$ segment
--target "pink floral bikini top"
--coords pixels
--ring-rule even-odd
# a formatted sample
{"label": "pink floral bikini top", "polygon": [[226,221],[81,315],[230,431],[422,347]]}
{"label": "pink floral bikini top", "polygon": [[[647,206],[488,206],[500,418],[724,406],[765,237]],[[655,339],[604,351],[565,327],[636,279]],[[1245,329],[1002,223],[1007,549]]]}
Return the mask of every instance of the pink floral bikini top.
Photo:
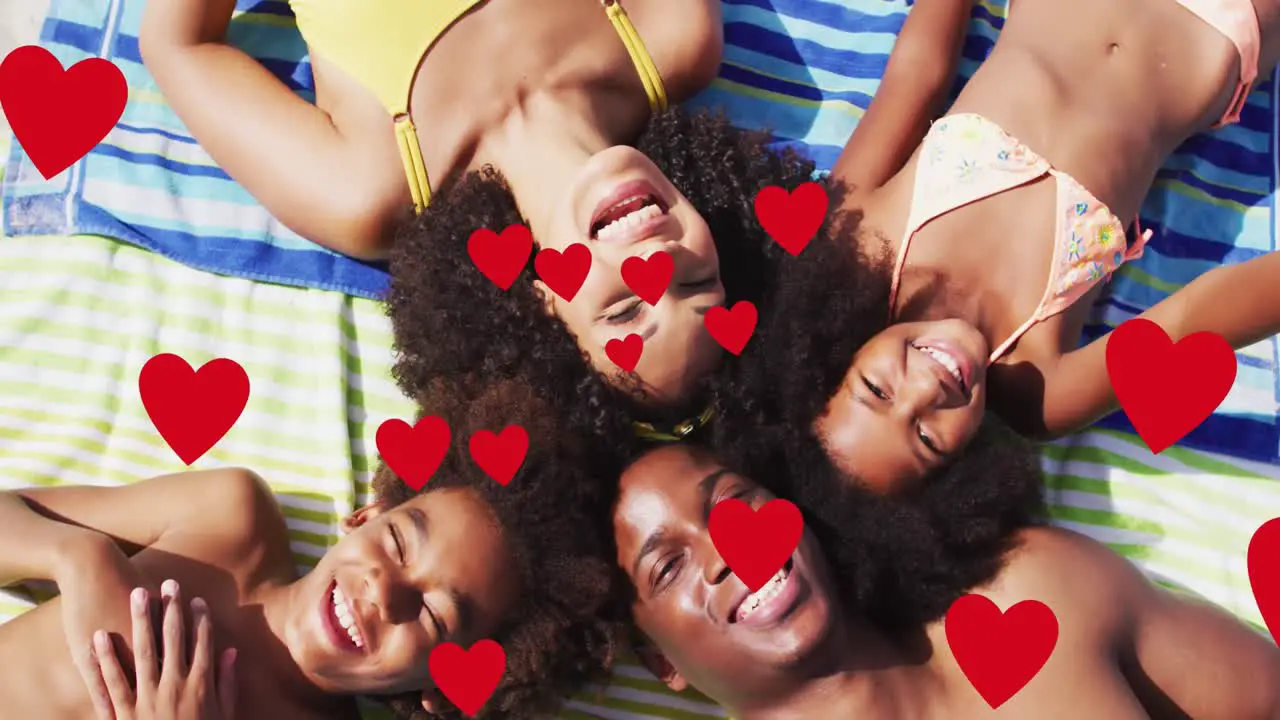
{"label": "pink floral bikini top", "polygon": [[974,113],[945,116],[933,124],[922,145],[912,197],[912,207],[893,273],[889,307],[893,309],[910,240],[924,224],[955,209],[1050,175],[1056,179],[1057,192],[1054,252],[1048,285],[1040,304],[1030,318],[990,355],[989,362],[994,362],[1032,326],[1065,310],[1126,262],[1140,257],[1151,233],[1134,224],[1142,236],[1128,249],[1123,223],[1074,178],[1053,168],[1048,162],[990,120]]}

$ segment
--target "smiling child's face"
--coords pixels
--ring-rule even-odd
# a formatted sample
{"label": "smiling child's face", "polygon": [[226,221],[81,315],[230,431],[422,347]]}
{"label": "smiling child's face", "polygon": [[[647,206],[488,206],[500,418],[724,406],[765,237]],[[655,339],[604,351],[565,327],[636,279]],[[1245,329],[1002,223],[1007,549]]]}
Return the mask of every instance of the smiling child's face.
{"label": "smiling child's face", "polygon": [[985,407],[988,343],[977,329],[961,320],[896,323],[877,334],[857,352],[841,385],[813,427],[835,466],[877,492],[891,493],[931,472],[968,444],[980,427]]}
{"label": "smiling child's face", "polygon": [[492,636],[514,607],[520,591],[512,553],[489,507],[471,490],[450,488],[425,492],[391,509],[367,505],[343,521],[345,533],[301,582],[301,590],[284,638],[290,653],[308,679],[330,693],[396,694],[433,687],[425,661],[436,644],[449,641],[468,646],[476,640]]}

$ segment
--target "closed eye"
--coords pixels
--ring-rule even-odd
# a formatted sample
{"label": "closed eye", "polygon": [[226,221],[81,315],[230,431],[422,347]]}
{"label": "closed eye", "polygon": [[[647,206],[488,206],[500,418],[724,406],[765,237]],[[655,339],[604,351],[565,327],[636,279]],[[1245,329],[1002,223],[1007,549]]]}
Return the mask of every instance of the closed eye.
{"label": "closed eye", "polygon": [[404,546],[397,530],[394,524],[389,524],[388,527],[395,546],[396,551],[399,561],[403,565],[405,562],[405,557]]}
{"label": "closed eye", "polygon": [[862,380],[864,384],[873,395],[882,400],[888,400],[889,396],[883,390],[873,383],[863,375]]}
{"label": "closed eye", "polygon": [[614,325],[623,324],[632,320],[637,316],[643,302],[638,298],[616,312],[605,315],[603,319],[606,323]]}
{"label": "closed eye", "polygon": [[436,633],[437,641],[443,642],[447,634],[447,630],[445,626],[433,609],[424,601],[423,606],[429,617]]}
{"label": "closed eye", "polygon": [[685,290],[698,291],[709,289],[715,286],[719,276],[714,274],[704,279],[681,284],[680,287]]}
{"label": "closed eye", "polygon": [[917,428],[917,433],[922,442],[929,450],[938,455],[943,455],[944,453],[925,431],[922,426]]}

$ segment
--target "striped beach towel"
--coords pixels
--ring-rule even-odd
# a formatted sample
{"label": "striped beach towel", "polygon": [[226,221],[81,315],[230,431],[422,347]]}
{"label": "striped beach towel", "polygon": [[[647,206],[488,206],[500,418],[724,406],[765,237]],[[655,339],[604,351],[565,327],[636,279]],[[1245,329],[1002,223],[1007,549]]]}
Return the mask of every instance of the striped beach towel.
{"label": "striped beach towel", "polygon": [[[386,286],[385,267],[354,260],[303,240],[281,225],[212,162],[163,101],[138,56],[136,36],[143,0],[54,0],[41,39],[65,65],[93,55],[111,58],[126,74],[131,96],[120,124],[87,158],[49,182],[42,179],[17,147],[11,152],[0,217],[8,235],[91,233],[123,239],[194,267],[221,274],[377,298]],[[909,6],[901,0],[724,0],[726,51],[720,79],[689,105],[725,108],[738,125],[774,130],[778,144],[805,149],[822,168],[832,165],[873,93]],[[1156,235],[1143,259],[1122,269],[1086,331],[1087,341],[1141,312],[1214,265],[1239,262],[1276,249],[1276,118],[1274,82],[1263,77],[1244,108],[1240,124],[1193,138],[1163,167],[1141,216]],[[1240,379],[1219,411],[1185,440],[1185,445],[1266,462],[1280,460],[1280,344],[1273,338],[1238,353]],[[299,94],[312,99],[311,71],[286,2],[240,0],[228,40],[250,53]],[[992,48],[1006,8],[1001,0],[978,3],[963,54],[962,75],[967,78]],[[1131,430],[1122,413],[1103,420],[1104,427]]]}
{"label": "striped beach towel", "polygon": [[[151,427],[137,393],[137,374],[145,360],[157,352],[175,352],[197,365],[215,356],[233,357],[245,367],[254,385],[249,405],[231,433],[195,467],[247,465],[264,475],[282,502],[299,568],[306,569],[337,539],[336,519],[367,498],[376,427],[386,418],[412,416],[412,408],[390,381],[391,333],[378,303],[328,290],[304,289],[203,272],[140,248],[127,235],[89,236],[64,228],[43,236],[20,234],[0,237],[0,490],[39,484],[122,484],[184,468]],[[1046,447],[1044,457],[1054,521],[1106,542],[1157,581],[1207,597],[1259,628],[1262,620],[1249,586],[1244,554],[1252,532],[1280,510],[1280,467],[1266,442],[1216,439],[1224,453],[1177,446],[1154,457],[1130,431],[1100,428]],[[732,0],[724,3],[728,47],[721,77],[696,103],[725,106],[739,125],[773,127],[780,141],[805,147],[827,168],[870,99],[907,7],[901,0]],[[1245,125],[1200,138],[1174,160],[1144,211],[1144,220],[1158,227],[1154,251],[1113,283],[1113,298],[1099,306],[1098,324],[1120,322],[1130,310],[1148,306],[1186,281],[1173,269],[1235,261],[1274,245],[1273,179],[1254,166],[1235,166],[1236,154],[1274,152],[1275,133],[1258,129],[1275,120],[1275,85],[1263,81],[1246,108]],[[571,702],[561,717],[619,719],[724,717],[724,712],[694,693],[672,694],[633,662],[626,662],[607,686],[590,689]],[[1238,354],[1241,371],[1232,395],[1211,422],[1241,422],[1274,429],[1276,380],[1273,344]],[[975,14],[966,51],[966,74],[986,54],[1001,22],[1002,6],[984,3]],[[21,592],[0,592],[0,623],[32,606],[32,597]],[[1240,201],[1240,187],[1255,188],[1253,201]],[[1204,178],[1216,178],[1226,189],[1209,191]]]}
{"label": "striped beach towel", "polygon": [[[735,125],[772,129],[780,145],[793,146],[810,154],[822,169],[832,166],[874,92],[909,6],[900,1],[868,0],[724,0],[726,51],[719,81],[690,104],[726,108]],[[1274,76],[1260,78],[1242,112],[1241,123],[1192,138],[1164,165],[1140,213],[1144,225],[1155,232],[1143,258],[1125,265],[1096,309],[1083,340],[1090,341],[1155,304],[1215,265],[1237,263],[1277,249],[1277,136],[1276,85]],[[1280,460],[1280,341],[1272,338],[1237,353],[1239,370],[1236,385],[1217,413],[1183,440],[1184,445],[1269,463]],[[974,11],[961,62],[962,80],[968,78],[992,49],[1007,8],[1003,0],[979,0]],[[1102,426],[1132,432],[1132,427],[1121,412],[1104,419]]]}
{"label": "striped beach towel", "polygon": [[[88,57],[107,57],[121,69],[129,86],[129,98],[121,120],[104,141],[72,167],[47,182],[15,144],[9,156],[3,199],[3,233],[14,236],[86,233],[120,238],[198,269],[266,282],[337,291],[364,298],[378,298],[388,283],[385,263],[361,262],[305,240],[281,224],[208,156],[165,102],[140,58],[137,36],[146,0],[53,0],[39,39],[66,67]],[[227,40],[256,58],[293,91],[313,102],[314,89],[305,47],[286,2],[270,0],[239,0]]]}

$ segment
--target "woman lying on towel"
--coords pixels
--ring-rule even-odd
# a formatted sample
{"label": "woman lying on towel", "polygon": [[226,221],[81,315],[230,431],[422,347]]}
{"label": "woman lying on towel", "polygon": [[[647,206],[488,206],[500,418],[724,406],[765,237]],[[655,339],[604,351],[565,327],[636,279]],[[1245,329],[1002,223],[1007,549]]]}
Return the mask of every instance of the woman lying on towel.
{"label": "woman lying on towel", "polygon": [[[384,257],[393,243],[393,225],[417,211],[423,232],[448,255],[485,283],[467,256],[467,239],[482,226],[496,232],[527,221],[538,248],[561,251],[577,243],[591,246],[594,270],[565,320],[603,370],[612,370],[603,349],[618,327],[595,322],[600,313],[615,315],[623,260],[661,243],[673,251],[676,263],[673,298],[654,311],[663,319],[636,371],[659,394],[681,394],[684,364],[708,365],[719,359],[720,349],[702,327],[702,312],[725,299],[718,275],[715,242],[735,242],[753,219],[748,195],[745,203],[693,203],[679,177],[696,168],[655,166],[643,147],[676,141],[666,129],[650,127],[650,118],[707,86],[718,72],[724,42],[719,0],[571,0],[543,4],[516,0],[291,0],[289,4],[308,47],[316,85],[316,105],[306,102],[249,55],[225,42],[236,0],[174,0],[147,3],[139,38],[141,56],[169,104],[215,161],[288,227],[322,245],[359,258]],[[697,134],[710,118],[685,118],[683,142],[713,151]],[[392,269],[397,273],[442,272],[411,261]],[[706,153],[696,163],[724,161]]]}
{"label": "woman lying on towel", "polygon": [[719,555],[707,530],[710,507],[733,497],[758,508],[774,495],[692,446],[669,445],[641,457],[623,474],[614,516],[619,564],[634,582],[633,619],[646,638],[641,655],[656,675],[674,689],[692,686],[721,704],[735,718],[989,718],[993,711],[958,665],[941,618],[955,599],[968,592],[986,596],[1002,610],[1025,600],[1039,600],[1055,613],[1059,631],[1051,655],[1036,675],[999,709],[1001,716],[1043,719],[1280,718],[1280,650],[1214,606],[1179,598],[1152,585],[1131,565],[1100,544],[1071,532],[1039,525],[1041,479],[1036,471],[1023,472],[1020,492],[993,493],[973,485],[947,488],[961,494],[931,507],[838,486],[812,487],[800,507],[841,508],[841,522],[813,524],[776,577],[752,594]]}
{"label": "woman lying on towel", "polygon": [[501,684],[485,709],[493,717],[524,717],[548,710],[586,681],[606,677],[616,634],[603,613],[612,582],[596,508],[582,501],[572,468],[538,456],[536,444],[520,474],[506,488],[481,474],[457,447],[421,493],[384,471],[374,482],[375,501],[342,520],[343,536],[310,572],[299,575],[290,552],[284,518],[266,486],[247,470],[209,470],[156,478],[125,487],[63,487],[0,493],[0,583],[43,578],[58,584],[60,596],[0,627],[0,718],[84,718],[93,712],[85,678],[101,689],[90,655],[95,629],[113,632],[118,656],[130,659],[130,590],[143,586],[153,599],[163,578],[177,580],[181,599],[201,598],[211,619],[213,658],[233,648],[238,719],[357,718],[356,695],[388,700],[402,718],[421,717],[425,706],[443,717],[461,716],[436,690],[426,662],[432,649],[446,641],[465,647],[489,637],[503,645],[509,662]]}
{"label": "woman lying on towel", "polygon": [[[1080,0],[1016,0],[994,49],[945,116],[931,123],[934,96],[912,77],[913,67],[944,65],[951,58],[937,49],[967,18],[968,0],[922,0],[914,6],[891,57],[884,81],[831,176],[848,185],[843,209],[848,242],[817,240],[787,269],[743,366],[743,384],[724,416],[754,415],[792,438],[785,444],[820,443],[843,473],[886,492],[962,457],[989,409],[1027,437],[1057,437],[1083,428],[1118,408],[1105,361],[1109,334],[1077,350],[1088,311],[1114,270],[1140,255],[1147,238],[1134,219],[1160,165],[1188,136],[1238,119],[1252,81],[1271,71],[1280,55],[1280,3],[1275,0]],[[1280,333],[1280,254],[1272,253],[1208,272],[1142,314],[1176,341],[1198,331],[1213,331],[1237,349]]]}

